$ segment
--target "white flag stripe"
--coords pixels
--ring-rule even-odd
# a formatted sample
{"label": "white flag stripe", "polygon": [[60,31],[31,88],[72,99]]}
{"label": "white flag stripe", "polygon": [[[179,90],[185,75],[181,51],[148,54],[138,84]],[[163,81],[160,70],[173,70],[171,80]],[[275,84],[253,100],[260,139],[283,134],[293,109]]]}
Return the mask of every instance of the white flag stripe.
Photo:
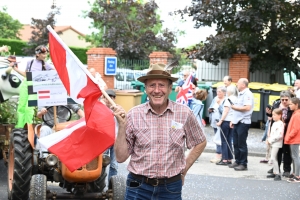
{"label": "white flag stripe", "polygon": [[66,52],[66,65],[69,76],[70,86],[70,94],[71,98],[79,104],[82,104],[84,100],[83,98],[78,99],[77,96],[81,90],[82,88],[86,87],[87,83],[87,77],[85,73],[78,73],[78,69],[80,72],[81,68],[78,64],[68,52],[67,50]]}
{"label": "white flag stripe", "polygon": [[79,128],[86,125],[86,123],[87,122],[83,121],[70,128],[67,128],[57,132],[51,134],[46,137],[41,138],[40,137],[39,142],[42,148],[44,148],[48,149],[52,146],[58,143],[70,135],[74,131]]}
{"label": "white flag stripe", "polygon": [[66,55],[69,54],[74,60],[81,69],[82,70],[83,70],[85,74],[87,74],[92,81],[97,84],[98,82],[97,80],[89,71],[82,63],[78,58],[70,49],[62,40],[58,35],[52,28],[50,25],[47,25],[47,28],[49,31],[62,46],[66,51]]}

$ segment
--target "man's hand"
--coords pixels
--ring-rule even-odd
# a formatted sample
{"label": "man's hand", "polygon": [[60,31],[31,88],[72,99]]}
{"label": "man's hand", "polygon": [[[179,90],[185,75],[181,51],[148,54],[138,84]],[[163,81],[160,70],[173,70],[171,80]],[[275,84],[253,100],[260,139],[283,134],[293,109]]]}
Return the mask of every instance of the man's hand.
{"label": "man's hand", "polygon": [[222,122],[221,120],[215,124],[218,126],[221,126]]}
{"label": "man's hand", "polygon": [[266,107],[266,111],[268,114],[272,114],[272,110],[270,108]]}
{"label": "man's hand", "polygon": [[230,128],[233,128],[234,126],[232,122],[230,122]]}
{"label": "man's hand", "polygon": [[119,105],[115,105],[117,106],[112,106],[111,108],[113,111],[114,116],[116,117],[119,124],[119,126],[123,126],[126,125],[126,113],[124,109]]}

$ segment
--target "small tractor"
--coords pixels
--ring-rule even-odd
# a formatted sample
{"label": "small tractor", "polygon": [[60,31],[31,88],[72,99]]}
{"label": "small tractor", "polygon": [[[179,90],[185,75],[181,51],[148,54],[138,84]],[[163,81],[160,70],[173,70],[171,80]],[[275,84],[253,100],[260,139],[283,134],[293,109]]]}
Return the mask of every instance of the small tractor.
{"label": "small tractor", "polygon": [[[106,168],[110,162],[110,158],[107,156],[102,154],[87,164],[72,172],[60,161],[58,157],[50,152],[42,152],[35,148],[35,137],[39,138],[39,132],[40,124],[34,127],[30,124],[27,124],[27,129],[13,129],[10,135],[9,153],[8,160],[8,199],[13,200],[23,200],[70,199],[97,199],[120,200],[124,200],[126,186],[124,177],[118,175],[113,177],[109,180],[108,189],[104,191],[106,187]],[[58,183],[60,187],[65,189],[68,193],[61,193],[51,192],[47,187],[47,182],[54,182]],[[66,122],[54,124],[55,131],[59,131],[72,122],[73,121],[67,121],[72,117],[68,116],[64,116]],[[48,123],[47,121],[43,116],[43,122]],[[56,109],[52,107],[48,107],[48,109]],[[70,116],[72,112],[69,110]],[[54,113],[54,118],[56,117]]]}

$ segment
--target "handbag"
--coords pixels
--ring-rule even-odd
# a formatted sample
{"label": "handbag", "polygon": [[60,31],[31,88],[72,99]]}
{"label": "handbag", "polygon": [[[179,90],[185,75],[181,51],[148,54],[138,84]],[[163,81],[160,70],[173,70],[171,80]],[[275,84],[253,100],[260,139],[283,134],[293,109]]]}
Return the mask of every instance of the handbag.
{"label": "handbag", "polygon": [[220,129],[218,126],[217,131],[214,136],[213,138],[213,142],[218,145],[221,145],[221,138],[220,133]]}

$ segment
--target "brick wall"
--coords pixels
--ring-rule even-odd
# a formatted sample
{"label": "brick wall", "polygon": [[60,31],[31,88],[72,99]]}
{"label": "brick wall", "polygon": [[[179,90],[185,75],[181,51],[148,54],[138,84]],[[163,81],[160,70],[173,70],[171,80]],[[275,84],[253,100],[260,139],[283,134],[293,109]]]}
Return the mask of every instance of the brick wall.
{"label": "brick wall", "polygon": [[173,57],[173,55],[171,53],[167,52],[152,52],[149,56],[150,60],[150,64],[160,63],[164,64],[168,64],[168,63]]}
{"label": "brick wall", "polygon": [[237,82],[240,78],[247,78],[249,81],[249,74],[250,58],[248,55],[244,54],[234,54],[232,58],[230,58],[229,63],[229,76],[231,76],[233,80],[233,82]]}
{"label": "brick wall", "polygon": [[105,66],[105,57],[112,57],[116,56],[116,52],[111,48],[91,48],[86,53],[88,57],[87,62],[88,68],[95,68],[96,71],[100,74],[102,78],[106,83],[108,88],[113,89],[114,87],[114,76],[107,76],[104,74]]}

